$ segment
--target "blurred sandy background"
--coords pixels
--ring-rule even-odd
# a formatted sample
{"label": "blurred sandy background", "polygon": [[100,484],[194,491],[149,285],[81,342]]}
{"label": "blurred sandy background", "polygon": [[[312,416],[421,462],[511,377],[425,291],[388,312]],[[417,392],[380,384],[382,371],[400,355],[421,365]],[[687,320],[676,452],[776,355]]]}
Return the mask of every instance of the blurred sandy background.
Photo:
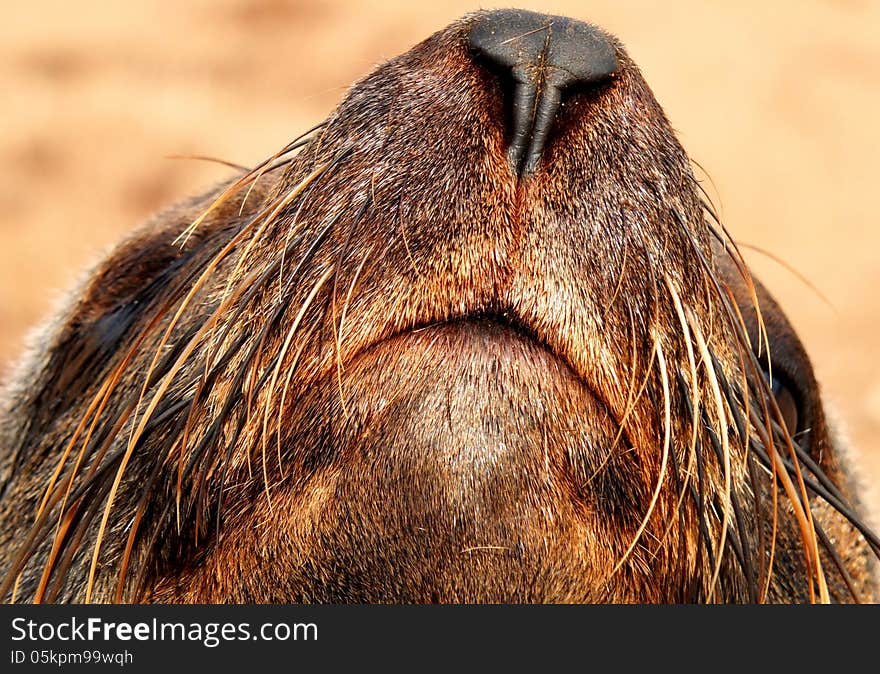
{"label": "blurred sandy background", "polygon": [[[375,3],[255,0],[15,2],[3,1],[0,46],[0,365],[15,357],[25,330],[47,313],[54,292],[66,286],[82,266],[153,211],[225,177],[226,168],[165,157],[178,154],[205,154],[252,165],[325,116],[355,79],[463,13],[479,8],[475,2],[432,3],[391,0]],[[880,485],[880,313],[880,219],[877,202],[880,142],[880,2],[868,0],[751,1],[745,2],[584,0],[580,2],[521,0],[523,7],[595,21],[620,37],[636,59],[688,150],[711,176],[724,220],[737,239],[772,251],[803,272],[832,301],[832,310],[786,270],[756,253],[746,253],[753,267],[786,308],[811,353],[828,395],[836,402],[875,482]]]}

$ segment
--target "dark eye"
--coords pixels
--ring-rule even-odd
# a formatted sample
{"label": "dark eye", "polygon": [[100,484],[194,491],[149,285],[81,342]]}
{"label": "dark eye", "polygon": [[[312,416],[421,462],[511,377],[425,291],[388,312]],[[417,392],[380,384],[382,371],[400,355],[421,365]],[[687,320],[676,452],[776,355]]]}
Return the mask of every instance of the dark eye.
{"label": "dark eye", "polygon": [[779,378],[775,376],[771,376],[768,372],[765,372],[769,385],[788,431],[789,435],[793,437],[798,432],[799,414],[799,407],[794,394],[790,388]]}

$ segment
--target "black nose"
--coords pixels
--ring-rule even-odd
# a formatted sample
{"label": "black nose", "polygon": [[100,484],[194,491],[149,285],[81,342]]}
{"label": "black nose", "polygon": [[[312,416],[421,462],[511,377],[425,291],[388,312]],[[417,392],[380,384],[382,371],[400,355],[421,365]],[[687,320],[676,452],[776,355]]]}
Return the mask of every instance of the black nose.
{"label": "black nose", "polygon": [[513,79],[512,104],[512,125],[509,152],[511,161],[519,173],[531,173],[536,168],[559,107],[563,90],[570,87],[597,84],[609,78],[619,69],[614,47],[600,30],[588,24],[563,17],[551,16],[520,10],[497,10],[482,16],[470,31],[469,38],[470,47],[493,64],[509,72]]}

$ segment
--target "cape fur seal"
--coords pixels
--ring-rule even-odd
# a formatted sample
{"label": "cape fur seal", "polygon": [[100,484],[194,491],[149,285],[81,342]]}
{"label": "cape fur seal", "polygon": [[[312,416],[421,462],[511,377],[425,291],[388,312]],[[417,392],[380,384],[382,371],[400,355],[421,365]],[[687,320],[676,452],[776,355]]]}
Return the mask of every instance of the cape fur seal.
{"label": "cape fur seal", "polygon": [[515,10],[470,14],[360,80],[326,121],[258,166],[146,223],[97,267],[18,365],[5,387],[0,415],[0,596],[4,601],[303,602],[733,602],[875,601],[879,539],[866,524],[846,454],[829,427],[809,360],[781,310],[749,272],[691,172],[689,161],[640,73],[617,40],[587,23]]}

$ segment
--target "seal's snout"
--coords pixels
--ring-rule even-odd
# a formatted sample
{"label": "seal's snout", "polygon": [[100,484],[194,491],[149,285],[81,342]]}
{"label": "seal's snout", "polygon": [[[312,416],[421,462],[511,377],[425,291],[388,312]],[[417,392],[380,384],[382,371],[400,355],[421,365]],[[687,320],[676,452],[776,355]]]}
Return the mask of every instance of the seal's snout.
{"label": "seal's snout", "polygon": [[536,167],[559,108],[563,92],[576,87],[587,87],[605,82],[618,71],[618,62],[613,44],[601,30],[589,24],[566,18],[516,10],[499,10],[488,14],[479,20],[469,33],[469,46],[491,64],[502,69],[502,80],[509,84],[505,93],[509,98],[512,107],[509,153],[511,162],[521,174],[531,173]]}

